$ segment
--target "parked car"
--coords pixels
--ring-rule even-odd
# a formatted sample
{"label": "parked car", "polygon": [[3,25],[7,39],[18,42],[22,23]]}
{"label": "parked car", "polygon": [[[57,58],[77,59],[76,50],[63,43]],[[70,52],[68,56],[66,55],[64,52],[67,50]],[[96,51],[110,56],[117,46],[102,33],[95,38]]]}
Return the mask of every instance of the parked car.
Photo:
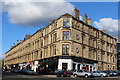
{"label": "parked car", "polygon": [[60,71],[62,70],[57,70],[59,69],[55,70],[55,74],[56,74]]}
{"label": "parked car", "polygon": [[110,75],[111,76],[117,76],[118,74],[118,73],[114,71],[109,70],[107,71]]}
{"label": "parked car", "polygon": [[5,69],[2,69],[2,71],[5,71]]}
{"label": "parked car", "polygon": [[24,73],[28,70],[24,69],[21,69],[20,72],[22,73]]}
{"label": "parked car", "polygon": [[34,70],[25,70],[24,73],[26,74],[30,74],[31,75],[32,74],[37,75],[39,73],[32,71]]}
{"label": "parked car", "polygon": [[119,77],[120,74],[120,71],[116,71]]}
{"label": "parked car", "polygon": [[61,71],[56,71],[57,78],[58,77],[71,77],[71,72],[69,71],[63,70],[59,70]]}
{"label": "parked car", "polygon": [[103,72],[107,72],[105,73],[109,74],[109,76],[113,76],[113,72],[112,72],[108,70]]}
{"label": "parked car", "polygon": [[113,76],[115,76],[119,75],[117,71],[111,71],[113,72]]}
{"label": "parked car", "polygon": [[16,73],[20,71],[17,69],[11,69],[11,72],[16,72]]}
{"label": "parked car", "polygon": [[92,71],[91,73],[93,77],[106,77],[110,75],[103,71]]}
{"label": "parked car", "polygon": [[8,68],[4,69],[4,71],[10,72],[12,70],[10,68],[6,69]]}
{"label": "parked car", "polygon": [[86,78],[91,77],[91,73],[85,70],[74,70],[73,72],[73,76],[76,77],[85,77]]}

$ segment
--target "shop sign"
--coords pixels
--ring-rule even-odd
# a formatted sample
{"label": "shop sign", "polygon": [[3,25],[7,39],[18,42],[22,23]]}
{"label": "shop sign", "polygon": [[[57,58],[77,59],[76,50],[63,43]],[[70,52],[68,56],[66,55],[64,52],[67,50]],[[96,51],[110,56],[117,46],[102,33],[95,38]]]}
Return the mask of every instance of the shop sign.
{"label": "shop sign", "polygon": [[38,61],[35,61],[35,64],[38,64]]}

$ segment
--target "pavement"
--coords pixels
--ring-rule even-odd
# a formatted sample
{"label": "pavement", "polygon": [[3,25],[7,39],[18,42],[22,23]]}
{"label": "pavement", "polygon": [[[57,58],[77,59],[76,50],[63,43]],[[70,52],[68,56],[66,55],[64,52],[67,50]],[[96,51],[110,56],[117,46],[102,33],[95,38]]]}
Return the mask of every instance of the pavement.
{"label": "pavement", "polygon": [[101,78],[102,77],[88,78],[82,78],[76,77],[78,78],[70,77],[71,78],[65,77],[56,77],[56,75],[27,75],[19,73],[7,72],[3,72],[2,79],[3,80],[120,80],[120,76],[109,77],[105,77]]}

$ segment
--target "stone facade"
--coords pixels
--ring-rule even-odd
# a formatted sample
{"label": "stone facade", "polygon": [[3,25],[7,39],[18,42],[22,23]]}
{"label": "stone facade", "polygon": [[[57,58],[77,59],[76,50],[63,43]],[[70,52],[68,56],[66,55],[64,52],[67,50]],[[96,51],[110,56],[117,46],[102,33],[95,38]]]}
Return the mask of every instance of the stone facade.
{"label": "stone facade", "polygon": [[61,16],[57,19],[51,22],[48,26],[37,31],[32,35],[27,36],[24,40],[13,46],[9,51],[5,53],[5,60],[4,65],[18,64],[21,63],[39,60],[52,57],[59,56],[71,56],[80,57],[82,58],[82,62],[80,63],[84,63],[84,58],[87,59],[97,61],[96,68],[99,70],[115,70],[117,69],[116,64],[116,39],[113,37],[107,34],[103,31],[97,29],[92,26],[92,20],[87,18],[87,15],[84,15],[84,21],[79,20],[79,17],[77,11],[75,11],[75,16],[73,16],[67,13]]}

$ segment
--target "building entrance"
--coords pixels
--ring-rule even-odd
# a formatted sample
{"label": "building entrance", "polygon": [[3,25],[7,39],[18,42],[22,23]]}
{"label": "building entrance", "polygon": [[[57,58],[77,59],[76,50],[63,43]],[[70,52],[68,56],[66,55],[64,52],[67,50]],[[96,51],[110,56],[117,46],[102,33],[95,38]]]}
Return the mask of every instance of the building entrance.
{"label": "building entrance", "polygon": [[62,70],[67,70],[68,64],[69,63],[62,63]]}

